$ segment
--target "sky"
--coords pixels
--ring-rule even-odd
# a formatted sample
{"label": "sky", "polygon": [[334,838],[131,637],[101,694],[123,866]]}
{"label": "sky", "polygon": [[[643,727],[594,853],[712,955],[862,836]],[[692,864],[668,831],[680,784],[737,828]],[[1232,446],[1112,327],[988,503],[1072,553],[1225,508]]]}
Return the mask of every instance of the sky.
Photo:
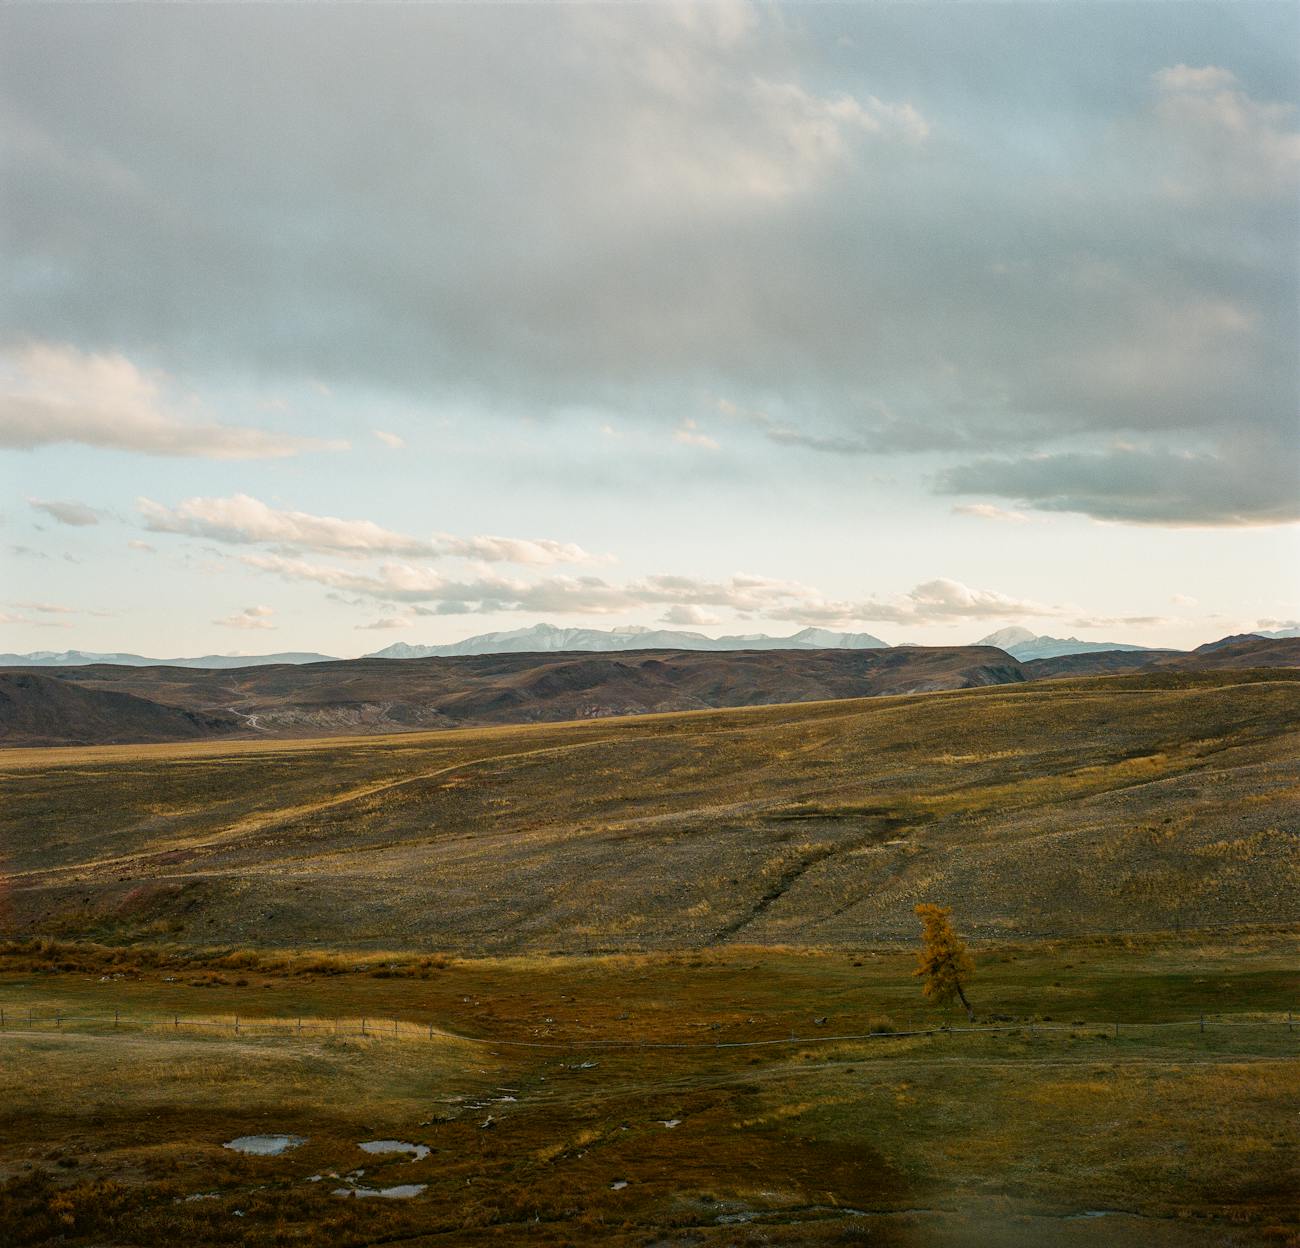
{"label": "sky", "polygon": [[345,656],[532,624],[786,634],[811,624],[921,644],[967,643],[1010,623],[1053,635],[1186,647],[1244,629],[1293,627],[1300,613],[1300,115],[1300,7],[1285,2],[757,4],[7,6],[0,10],[0,651],[84,649],[169,656],[307,650]]}

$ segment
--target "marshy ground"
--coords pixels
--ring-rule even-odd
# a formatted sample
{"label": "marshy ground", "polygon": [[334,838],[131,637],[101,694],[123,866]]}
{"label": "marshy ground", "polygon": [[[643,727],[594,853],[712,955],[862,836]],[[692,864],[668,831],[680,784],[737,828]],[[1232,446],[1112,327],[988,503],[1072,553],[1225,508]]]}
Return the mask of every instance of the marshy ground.
{"label": "marshy ground", "polygon": [[[910,977],[911,952],[882,946],[846,952],[743,949],[700,954],[462,961],[397,955],[334,958],[11,945],[0,980],[6,1022],[0,1078],[1,1235],[10,1243],[482,1244],[1290,1244],[1300,1235],[1297,1130],[1300,1107],[1300,1034],[1284,1024],[1297,992],[1295,931],[985,947],[978,952],[977,1006],[1007,1032],[890,1035],[965,1022],[924,1003]],[[276,1156],[244,1156],[222,1146],[239,1136],[286,1133],[306,1141]],[[383,1138],[428,1147],[428,1155],[365,1152],[360,1145]],[[406,1199],[349,1199],[338,1191],[421,1188]]]}

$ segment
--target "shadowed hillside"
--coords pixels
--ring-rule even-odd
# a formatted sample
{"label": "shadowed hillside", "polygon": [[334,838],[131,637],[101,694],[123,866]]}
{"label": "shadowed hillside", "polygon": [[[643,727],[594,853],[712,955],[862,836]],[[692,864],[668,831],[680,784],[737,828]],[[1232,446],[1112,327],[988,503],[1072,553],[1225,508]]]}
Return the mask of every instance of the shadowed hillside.
{"label": "shadowed hillside", "polygon": [[[608,716],[809,701],[964,688],[1022,680],[1020,664],[992,647],[909,647],[881,650],[767,651],[650,651],[615,653],[519,654],[443,657],[397,661],[376,659],[210,671],[159,667],[93,666],[61,669],[51,677],[90,689],[117,690],[197,712],[239,715],[248,732],[299,736],[599,718]],[[95,738],[87,728],[75,741],[132,739],[122,733]]]}
{"label": "shadowed hillside", "polygon": [[19,746],[130,742],[146,743],[189,740],[227,734],[237,730],[240,723],[234,716],[193,711],[160,704],[134,694],[86,686],[24,671],[0,671],[0,744]]}
{"label": "shadowed hillside", "polygon": [[[221,670],[101,665],[40,670],[39,680],[92,690],[123,692],[196,715],[203,731],[167,733],[136,718],[104,716],[87,700],[84,719],[69,698],[63,720],[49,720],[44,735],[0,737],[7,744],[150,741],[221,732],[277,737],[301,737],[607,718],[613,716],[792,703],[962,689],[1066,677],[1157,672],[1169,674],[1300,666],[1300,639],[1228,639],[1195,652],[1105,651],[1020,662],[994,647],[900,647],[872,650],[498,654],[401,660],[367,659],[298,665],[285,664]],[[46,715],[39,707],[16,709],[23,696],[49,700],[35,685],[14,691],[13,723]]]}
{"label": "shadowed hillside", "polygon": [[1293,921],[1300,917],[1300,862],[1293,814],[1300,682],[1251,674],[1164,674],[1028,684],[940,694],[398,737],[6,753],[0,761],[9,927],[20,934],[175,934],[180,940],[499,951],[677,947],[736,942],[822,945],[911,935],[915,903],[938,898],[955,907],[973,934],[1046,934],[1198,924]]}

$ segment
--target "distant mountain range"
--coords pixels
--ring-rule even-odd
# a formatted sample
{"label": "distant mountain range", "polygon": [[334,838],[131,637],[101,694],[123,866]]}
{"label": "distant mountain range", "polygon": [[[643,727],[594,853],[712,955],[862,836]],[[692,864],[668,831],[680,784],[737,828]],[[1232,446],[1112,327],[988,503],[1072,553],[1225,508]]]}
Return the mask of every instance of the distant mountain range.
{"label": "distant mountain range", "polygon": [[1008,627],[990,634],[975,644],[994,646],[1001,649],[1022,661],[1104,651],[1143,651],[1155,648],[1125,643],[1083,641],[1076,638],[1057,638],[1045,635],[1037,635],[1022,627]]}
{"label": "distant mountain range", "polygon": [[210,655],[197,657],[160,659],[127,653],[101,653],[70,650],[62,652],[42,651],[25,654],[0,654],[0,667],[67,667],[100,664],[139,667],[166,666],[188,668],[222,669],[279,664],[300,664],[337,661],[337,657],[311,652],[287,652],[263,655]]}
{"label": "distant mountain range", "polygon": [[713,651],[757,650],[870,649],[890,648],[886,642],[868,633],[843,633],[809,627],[788,637],[775,637],[759,633],[712,638],[697,632],[652,629],[634,626],[608,630],[563,628],[541,623],[527,628],[477,635],[452,644],[427,646],[399,642],[364,657],[405,659],[501,653],[604,652],[657,649]]}
{"label": "distant mountain range", "polygon": [[[445,645],[413,645],[401,641],[362,657],[395,660],[514,653],[609,652],[658,649],[695,651],[888,649],[890,644],[869,633],[845,633],[810,627],[785,637],[757,633],[712,637],[696,632],[630,626],[608,630],[560,627],[542,623],[526,628],[481,634]],[[338,661],[337,657],[313,652],[284,652],[261,655],[215,655],[161,659],[126,653],[69,651],[0,654],[0,667],[67,667],[103,664],[138,667],[165,666],[186,668],[227,669],[283,664],[304,664]],[[1117,642],[1098,642],[1036,634],[1018,625],[998,630],[980,639],[976,645],[997,647],[1020,661],[1109,652],[1171,653],[1168,649]],[[1240,634],[1232,639],[1280,639],[1300,636],[1300,627]]]}

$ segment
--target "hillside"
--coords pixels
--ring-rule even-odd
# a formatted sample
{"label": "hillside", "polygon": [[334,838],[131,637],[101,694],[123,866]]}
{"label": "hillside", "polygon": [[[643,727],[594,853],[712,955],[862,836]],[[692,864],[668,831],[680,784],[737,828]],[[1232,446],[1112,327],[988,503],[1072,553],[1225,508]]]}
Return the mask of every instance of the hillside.
{"label": "hillside", "polygon": [[955,693],[379,738],[11,752],[0,755],[0,842],[7,846],[7,923],[13,932],[118,936],[160,930],[185,941],[292,946],[319,944],[489,952],[670,948],[733,943],[832,945],[911,936],[915,903],[939,898],[956,907],[966,930],[986,937],[1300,921],[1300,846],[1292,817],[1300,712],[1300,681],[1163,673],[975,689]]}
{"label": "hillside", "polygon": [[[987,647],[706,652],[696,651],[646,651],[616,654],[488,655],[394,661],[377,659],[211,671],[156,667],[134,668],[103,665],[58,670],[56,679],[94,689],[123,691],[195,712],[239,715],[249,731],[298,736],[585,719],[621,715],[810,701],[972,687],[1022,680],[1020,665],[1001,652]],[[86,730],[76,740],[124,740],[122,735],[94,738]]]}
{"label": "hillside", "polygon": [[234,716],[199,712],[163,705],[131,693],[90,687],[29,672],[0,672],[0,744],[12,746],[130,742],[163,742],[199,739],[235,732],[241,726]]}
{"label": "hillside", "polygon": [[1202,646],[1189,654],[1164,656],[1154,659],[1149,666],[1150,670],[1193,670],[1204,671],[1237,670],[1252,668],[1300,666],[1300,638],[1263,638],[1246,635],[1239,638],[1228,638]]}

